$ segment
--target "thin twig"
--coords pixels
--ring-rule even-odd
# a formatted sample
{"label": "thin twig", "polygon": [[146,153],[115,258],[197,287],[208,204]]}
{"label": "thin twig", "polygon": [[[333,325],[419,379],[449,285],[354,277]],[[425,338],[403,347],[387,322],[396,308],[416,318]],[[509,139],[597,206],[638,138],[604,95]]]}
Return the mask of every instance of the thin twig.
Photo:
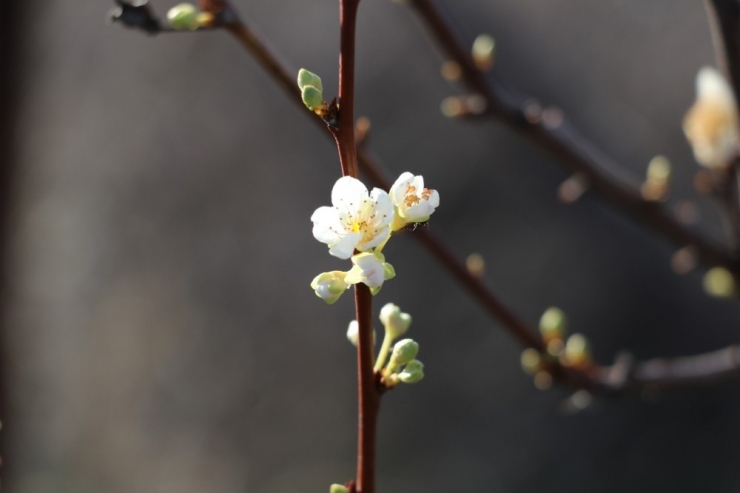
{"label": "thin twig", "polygon": [[[596,393],[614,394],[651,387],[669,386],[673,387],[712,383],[732,378],[740,378],[740,359],[737,355],[740,351],[739,347],[730,347],[715,352],[673,359],[658,359],[632,364],[630,358],[625,358],[610,366],[593,366],[588,373],[557,366],[553,368],[555,375],[573,386],[590,390]],[[427,231],[421,230],[414,234],[460,284],[471,292],[493,319],[503,324],[504,328],[526,347],[534,347],[541,350],[543,346],[535,328],[523,321],[489,288],[479,279],[472,275],[441,240]],[[234,16],[225,26],[257,60],[296,104],[304,108],[300,94],[293,80],[293,72],[283,64],[264,40],[233,11]],[[361,169],[371,181],[379,187],[388,188],[391,182],[376,158],[367,150],[359,150],[358,161]],[[322,120],[313,118],[319,125],[326,126]]]}
{"label": "thin twig", "polygon": [[736,0],[705,0],[704,4],[709,20],[717,63],[728,79],[737,98],[740,93],[740,3]]}
{"label": "thin twig", "polygon": [[571,172],[580,174],[586,181],[590,190],[603,197],[610,203],[661,234],[679,247],[694,246],[697,252],[699,261],[708,266],[721,265],[734,272],[740,272],[740,263],[727,248],[687,227],[657,203],[643,199],[638,183],[626,175],[618,165],[568,123],[560,110],[550,109],[552,117],[536,108],[528,112],[526,102],[532,99],[517,97],[493,76],[487,76],[477,68],[467,46],[453,30],[450,22],[433,0],[410,0],[411,5],[427,27],[435,41],[447,57],[457,62],[461,69],[463,82],[468,88],[485,99],[487,106],[485,114],[511,128],[554,156],[562,166]]}

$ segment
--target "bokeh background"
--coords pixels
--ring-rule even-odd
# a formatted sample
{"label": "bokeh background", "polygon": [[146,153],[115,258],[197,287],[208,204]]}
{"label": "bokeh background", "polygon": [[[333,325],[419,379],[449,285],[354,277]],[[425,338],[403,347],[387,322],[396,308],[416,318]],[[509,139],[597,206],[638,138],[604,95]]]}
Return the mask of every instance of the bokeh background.
{"label": "bokeh background", "polygon": [[[343,267],[311,236],[310,214],[327,201],[340,169],[334,148],[305,112],[296,108],[226,32],[148,36],[105,23],[108,1],[36,0],[24,2],[18,30],[13,164],[5,266],[5,375],[8,415],[4,419],[4,490],[20,493],[219,492],[321,492],[354,476],[356,405],[354,352],[343,334],[354,310],[350,295],[328,308],[307,286],[316,273]],[[440,60],[408,8],[389,1],[363,1],[358,32],[358,113],[372,119],[371,147],[394,175],[410,169],[440,191],[442,204],[430,226],[462,258],[475,251],[486,257],[486,281],[532,324],[548,306],[557,304],[569,314],[572,329],[590,337],[597,360],[608,364],[623,349],[641,358],[693,354],[738,342],[739,306],[703,295],[700,271],[681,278],[670,269],[671,246],[590,195],[570,207],[557,202],[556,187],[567,177],[552,160],[501,126],[448,120],[438,111],[441,99],[461,92],[440,78]],[[408,234],[390,244],[385,253],[399,274],[376,298],[376,309],[392,300],[415,317],[410,335],[419,341],[428,376],[421,384],[398,389],[385,397],[379,422],[379,492],[735,492],[740,490],[740,397],[737,384],[596,402],[584,412],[568,416],[561,411],[568,389],[538,391],[519,367],[519,348]],[[695,72],[714,61],[705,13],[699,0],[457,0],[446,7],[469,38],[486,31],[498,40],[497,74],[508,84],[546,104],[557,104],[585,134],[638,178],[654,154],[668,155],[675,167],[674,201],[699,200],[702,228],[717,238],[724,237],[716,210],[691,190],[696,166],[681,132],[681,117],[692,102]],[[296,69],[302,65],[323,76],[327,95],[336,91],[337,1],[319,0],[235,1],[238,7]],[[162,16],[174,2],[154,0],[153,5]]]}

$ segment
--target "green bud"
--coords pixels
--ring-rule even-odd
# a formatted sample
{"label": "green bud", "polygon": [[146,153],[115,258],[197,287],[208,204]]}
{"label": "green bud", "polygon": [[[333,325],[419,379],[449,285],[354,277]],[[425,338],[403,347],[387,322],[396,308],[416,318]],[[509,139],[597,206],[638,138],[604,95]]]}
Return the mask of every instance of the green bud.
{"label": "green bud", "polygon": [[396,304],[388,303],[381,309],[379,317],[384,326],[387,333],[392,339],[396,339],[405,333],[408,329],[412,320],[410,315],[406,313],[402,313],[400,309]]}
{"label": "green bud", "polygon": [[396,273],[394,268],[391,264],[387,263],[383,263],[384,273],[384,278],[385,280],[389,280],[395,277]]}
{"label": "green bud", "polygon": [[345,280],[347,273],[340,271],[324,272],[313,279],[311,286],[314,290],[316,295],[322,299],[328,304],[334,304],[339,298],[349,287]]}
{"label": "green bud", "polygon": [[340,484],[332,484],[330,487],[330,493],[349,493],[350,490],[345,486]]}
{"label": "green bud", "polygon": [[324,101],[322,92],[318,89],[313,86],[304,86],[302,89],[302,99],[304,103],[309,109],[314,110],[321,107]]}
{"label": "green bud", "polygon": [[590,348],[587,339],[581,334],[573,334],[566,342],[564,353],[565,360],[570,366],[577,367],[582,367],[589,363],[590,359]]}
{"label": "green bud", "polygon": [[521,365],[524,372],[528,374],[533,375],[537,373],[541,368],[541,355],[536,349],[532,348],[526,348],[521,354]]}
{"label": "green bud", "polygon": [[653,157],[648,166],[647,173],[647,179],[656,181],[665,182],[669,180],[671,173],[671,163],[665,156],[659,155],[654,157]]}
{"label": "green bud", "polygon": [[167,18],[170,26],[176,30],[196,30],[200,25],[198,17],[199,13],[198,9],[192,4],[186,3],[182,3],[170,9],[167,14]]}
{"label": "green bud", "polygon": [[321,93],[323,93],[323,87],[321,78],[317,75],[303,68],[299,70],[297,81],[298,86],[302,91],[306,86],[311,86],[317,89]]}
{"label": "green bud", "polygon": [[413,360],[414,360],[419,350],[419,345],[411,339],[403,339],[395,344],[390,358],[389,367],[390,371],[400,366],[407,364]]}
{"label": "green bud", "polygon": [[405,367],[398,375],[400,381],[407,384],[416,383],[423,379],[424,375],[424,367],[423,363],[417,360],[411,360]]}
{"label": "green bud", "polygon": [[539,327],[544,340],[547,342],[554,339],[561,339],[565,336],[567,323],[566,317],[563,311],[556,307],[549,307],[543,314],[540,320]]}
{"label": "green bud", "polygon": [[732,297],[736,292],[736,283],[734,277],[727,269],[720,267],[716,267],[709,270],[705,275],[703,281],[704,288],[707,293],[716,297]]}
{"label": "green bud", "polygon": [[473,59],[477,67],[481,70],[488,70],[493,66],[495,55],[495,41],[489,34],[480,34],[475,40],[472,49],[472,53]]}

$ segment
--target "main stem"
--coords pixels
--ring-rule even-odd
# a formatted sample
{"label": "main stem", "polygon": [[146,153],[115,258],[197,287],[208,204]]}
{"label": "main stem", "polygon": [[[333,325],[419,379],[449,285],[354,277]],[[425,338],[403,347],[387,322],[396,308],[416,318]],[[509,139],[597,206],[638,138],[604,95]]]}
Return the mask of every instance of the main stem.
{"label": "main stem", "polygon": [[338,97],[339,111],[339,118],[338,127],[332,131],[336,141],[343,175],[359,178],[358,161],[355,142],[354,119],[354,100],[355,48],[356,19],[359,0],[340,0],[340,23],[341,27],[340,42],[339,73],[339,93]]}
{"label": "main stem", "polygon": [[[358,357],[358,440],[357,471],[355,487],[356,493],[375,493],[375,452],[376,430],[379,396],[374,377],[373,360],[372,294],[365,284],[356,284],[355,289],[356,319],[359,326],[357,353]],[[357,150],[355,140],[354,105],[355,47],[356,20],[359,0],[340,0],[340,23],[341,27],[339,69],[339,119],[337,127],[331,129],[337,145],[343,175],[359,178]]]}
{"label": "main stem", "polygon": [[376,387],[373,366],[372,300],[372,296],[368,287],[363,284],[356,284],[355,289],[356,319],[359,325],[358,348],[358,381],[359,395],[358,418],[358,443],[356,493],[375,493],[375,462],[376,428],[379,400],[379,395]]}

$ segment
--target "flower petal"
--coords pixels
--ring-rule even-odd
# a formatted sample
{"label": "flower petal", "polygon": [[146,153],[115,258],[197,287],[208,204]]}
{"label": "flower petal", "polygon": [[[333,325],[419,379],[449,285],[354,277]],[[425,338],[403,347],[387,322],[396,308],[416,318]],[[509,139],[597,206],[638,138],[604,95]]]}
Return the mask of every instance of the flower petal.
{"label": "flower petal", "polygon": [[365,185],[360,181],[352,177],[345,176],[336,181],[332,190],[331,199],[333,205],[343,211],[349,211],[356,210],[361,202],[368,197],[368,191]]}
{"label": "flower petal", "polygon": [[320,242],[330,245],[338,242],[341,240],[344,229],[339,219],[339,212],[333,207],[324,206],[317,209],[310,218],[314,224],[313,229],[313,236]]}
{"label": "flower petal", "polygon": [[413,174],[409,172],[403,172],[399,177],[392,186],[390,190],[390,196],[393,204],[397,206],[403,203],[408,186],[414,178]]}
{"label": "flower petal", "polygon": [[334,256],[341,259],[349,259],[353,254],[358,244],[362,237],[362,234],[358,233],[348,233],[334,244],[329,244],[330,248],[329,253]]}

